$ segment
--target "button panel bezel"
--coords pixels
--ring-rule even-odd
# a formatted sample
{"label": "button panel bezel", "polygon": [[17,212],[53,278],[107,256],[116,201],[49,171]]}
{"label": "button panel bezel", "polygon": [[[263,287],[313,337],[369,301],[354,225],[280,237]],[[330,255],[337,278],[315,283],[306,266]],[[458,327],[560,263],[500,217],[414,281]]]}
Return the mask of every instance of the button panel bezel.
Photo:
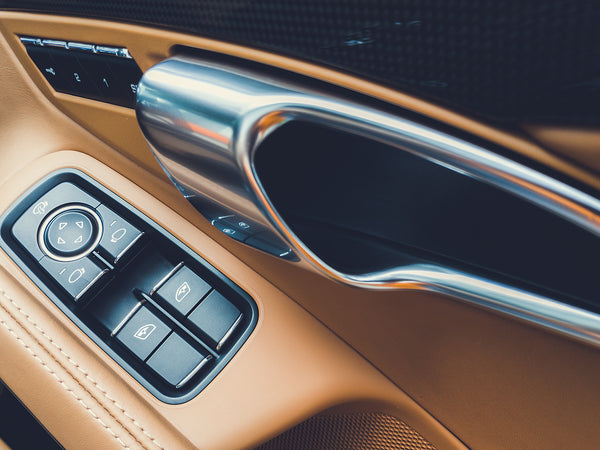
{"label": "button panel bezel", "polygon": [[[62,169],[52,173],[37,183],[14,202],[0,218],[0,246],[19,266],[65,315],[113,359],[159,400],[171,404],[183,403],[193,398],[210,383],[238,351],[252,332],[257,322],[258,310],[256,303],[247,293],[159,225],[92,178],[77,169]],[[158,251],[174,267],[182,262],[205,280],[243,312],[242,319],[220,353],[210,349],[213,358],[196,373],[191,374],[184,385],[177,388],[170,386],[141,361],[136,359],[117,339],[95,322],[86,308],[97,299],[103,298],[120,277],[133,267],[136,260],[134,255],[126,255],[116,268],[109,267],[109,272],[101,277],[100,283],[79,302],[75,302],[39,264],[37,259],[20,244],[12,232],[12,227],[18,218],[46,193],[62,182],[70,182],[109,208],[144,233],[144,239],[132,249],[135,254],[143,253],[151,246],[153,251]],[[204,351],[209,347],[198,338],[150,296],[151,290],[160,280],[156,279],[145,292],[135,292],[137,297],[159,315],[173,330],[186,335],[188,339]],[[93,251],[94,258],[100,257]]]}

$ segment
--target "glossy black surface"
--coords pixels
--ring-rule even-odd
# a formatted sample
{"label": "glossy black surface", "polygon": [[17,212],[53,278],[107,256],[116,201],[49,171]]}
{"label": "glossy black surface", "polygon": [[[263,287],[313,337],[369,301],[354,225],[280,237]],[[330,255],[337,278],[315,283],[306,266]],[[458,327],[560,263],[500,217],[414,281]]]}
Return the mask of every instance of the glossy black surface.
{"label": "glossy black surface", "polygon": [[600,8],[597,2],[582,0],[481,0],[477,1],[455,0],[292,0],[288,1],[268,0],[119,0],[99,1],[87,0],[0,0],[1,8],[143,23],[184,30],[202,35],[263,49],[330,66],[387,84],[477,116],[499,121],[531,120],[558,123],[600,123],[599,99],[600,60],[598,56],[600,37]]}

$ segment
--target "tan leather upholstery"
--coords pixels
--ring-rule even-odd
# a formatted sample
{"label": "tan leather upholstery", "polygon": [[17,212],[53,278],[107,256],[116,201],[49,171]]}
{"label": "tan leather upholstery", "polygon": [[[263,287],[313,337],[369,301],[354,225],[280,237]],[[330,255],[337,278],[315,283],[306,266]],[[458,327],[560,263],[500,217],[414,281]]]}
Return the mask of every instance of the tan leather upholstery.
{"label": "tan leather upholstery", "polygon": [[[80,153],[62,151],[35,160],[4,184],[0,203],[3,209],[15,200],[19,193],[51,170],[62,167],[79,168],[106,185],[171,231],[176,233],[189,245],[251,294],[259,306],[259,321],[255,330],[242,349],[219,375],[200,395],[183,405],[166,405],[157,400],[98,348],[59,311],[5,255],[0,255],[0,296],[0,314],[7,354],[0,364],[0,376],[60,441],[68,447],[95,446],[99,445],[180,448],[192,444],[201,448],[235,448],[260,442],[328,406],[359,399],[368,399],[395,406],[404,420],[440,444],[458,443],[435,421],[359,356],[285,295],[168,208],[119,175],[91,158]],[[74,431],[73,423],[84,424]]]}

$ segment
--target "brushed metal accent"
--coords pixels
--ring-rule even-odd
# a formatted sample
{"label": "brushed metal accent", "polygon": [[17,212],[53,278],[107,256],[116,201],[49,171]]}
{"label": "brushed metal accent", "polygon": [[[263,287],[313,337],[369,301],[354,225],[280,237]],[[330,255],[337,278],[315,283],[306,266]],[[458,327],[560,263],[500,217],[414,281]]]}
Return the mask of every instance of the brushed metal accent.
{"label": "brushed metal accent", "polygon": [[124,326],[127,322],[138,310],[142,305],[142,301],[139,301],[126,315],[110,334],[111,337],[115,336]]}
{"label": "brushed metal accent", "polygon": [[233,333],[241,321],[243,317],[243,315],[241,312],[239,315],[232,325],[228,330],[223,337],[218,343],[215,350],[219,351],[228,339]]}
{"label": "brushed metal accent", "polygon": [[149,294],[151,296],[152,296],[184,265],[184,261],[181,261],[174,267],[160,280],[158,282],[151,290]]}
{"label": "brushed metal accent", "polygon": [[291,247],[301,258],[298,264],[311,268],[337,281],[361,288],[376,289],[413,289],[439,292],[540,325],[600,346],[600,316],[572,306],[499,283],[435,265],[410,265],[368,274],[352,275],[339,272],[324,262],[301,241],[281,218],[261,185],[253,164],[255,151],[268,135],[287,122],[297,120],[317,123],[381,142],[506,191],[581,227],[596,236],[600,236],[600,201],[566,184],[483,148],[430,128],[385,112],[299,85],[269,78],[261,74],[227,65],[178,56],[159,63],[145,73],[139,85],[137,113],[139,123],[157,159],[178,188],[209,220],[223,214],[237,214],[266,227]]}

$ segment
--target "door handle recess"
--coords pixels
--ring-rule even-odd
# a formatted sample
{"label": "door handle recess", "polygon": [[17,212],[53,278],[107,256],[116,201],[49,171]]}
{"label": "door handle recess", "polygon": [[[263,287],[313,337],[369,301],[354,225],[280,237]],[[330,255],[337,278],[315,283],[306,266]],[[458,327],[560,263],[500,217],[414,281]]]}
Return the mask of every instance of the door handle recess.
{"label": "door handle recess", "polygon": [[[257,174],[254,164],[256,150],[267,137],[284,125],[293,121],[315,123],[386,144],[500,189],[552,213],[596,236],[600,236],[600,201],[562,182],[476,145],[373,107],[283,78],[279,79],[237,66],[184,56],[176,56],[158,64],[145,73],[138,88],[137,116],[142,130],[157,159],[178,188],[203,215],[221,230],[239,240],[323,274],[337,281],[357,287],[372,289],[421,289],[449,294],[459,299],[514,316],[600,346],[600,315],[504,284],[435,264],[413,264],[391,267],[372,273],[348,274],[331,267],[298,238],[274,207]],[[248,228],[234,227],[241,222]]]}

